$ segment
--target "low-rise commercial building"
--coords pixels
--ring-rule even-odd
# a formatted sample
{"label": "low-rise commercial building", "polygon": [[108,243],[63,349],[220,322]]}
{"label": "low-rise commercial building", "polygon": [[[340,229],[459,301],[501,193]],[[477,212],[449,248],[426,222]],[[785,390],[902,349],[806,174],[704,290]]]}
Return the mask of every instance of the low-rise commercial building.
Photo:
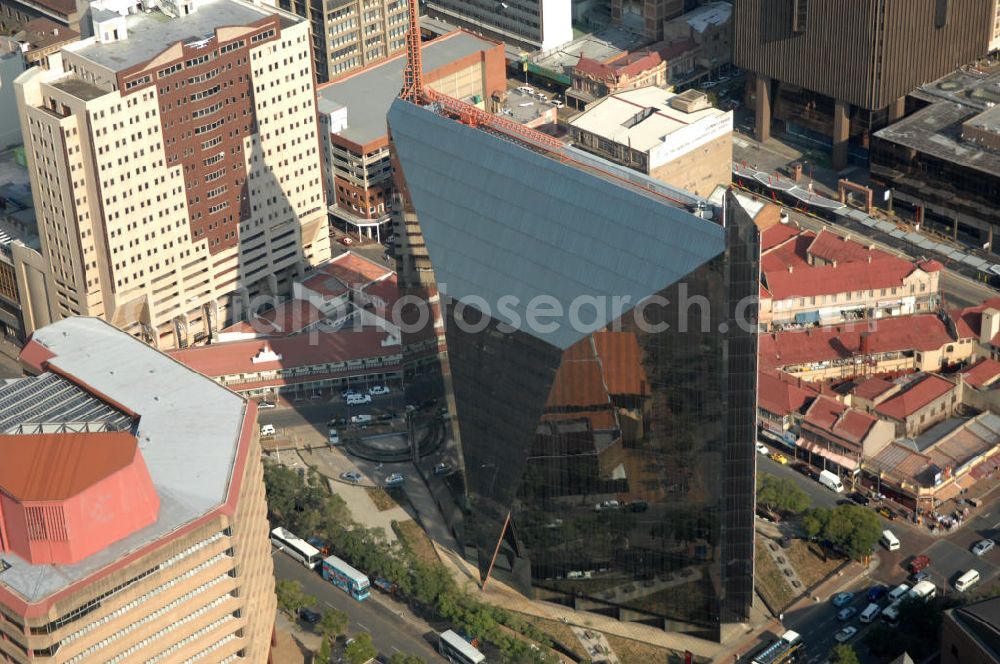
{"label": "low-rise commercial building", "polygon": [[871,171],[874,179],[891,189],[894,205],[906,207],[914,212],[917,223],[946,233],[953,237],[992,250],[994,233],[1000,222],[1000,212],[996,204],[1000,196],[1000,109],[994,108],[1000,101],[1000,65],[988,70],[968,66],[921,87],[911,93],[911,100],[925,106],[913,114],[875,133],[871,145]]}
{"label": "low-rise commercial building", "polygon": [[80,36],[79,32],[63,26],[47,18],[37,18],[29,21],[13,36],[22,46],[24,60],[27,66],[40,66],[47,69],[49,65],[49,56],[60,51],[63,46],[79,40]]}
{"label": "low-rise commercial building", "polygon": [[648,49],[643,51],[623,54],[604,62],[585,56],[581,56],[570,72],[571,86],[566,92],[566,101],[569,106],[578,110],[585,110],[588,104],[612,94],[631,89],[649,86],[664,87],[667,81],[667,62],[657,50]]}
{"label": "low-rise commercial building", "polygon": [[[381,240],[390,233],[393,181],[385,116],[403,81],[405,55],[401,55],[355,72],[317,89],[317,106],[323,155],[324,177],[328,210],[333,222],[349,231]],[[456,31],[422,45],[424,84],[443,94],[482,105],[495,93],[506,88],[506,77],[503,45],[463,31]]]}
{"label": "low-rise commercial building", "polygon": [[797,458],[804,458],[817,467],[834,470],[839,474],[852,475],[856,472],[862,459],[875,455],[894,439],[893,425],[863,411],[850,407],[830,396],[820,395],[809,407],[804,416],[801,427],[801,438],[797,443]]}
{"label": "low-rise commercial building", "polygon": [[939,306],[941,263],[933,260],[914,262],[861,243],[825,230],[815,233],[780,223],[762,233],[762,284],[760,318],[762,329],[793,329],[820,324],[826,325],[933,311]]}
{"label": "low-rise commercial building", "polygon": [[7,662],[57,661],[61,663],[147,661],[269,662],[276,603],[255,406],[100,319],[71,317],[36,331],[20,358],[30,376],[0,386],[0,581],[0,660]]}
{"label": "low-rise commercial building", "polygon": [[72,31],[89,36],[93,34],[90,23],[91,13],[89,0],[0,0],[0,31],[6,34],[13,34],[21,30],[29,22],[35,19],[44,18]]}
{"label": "low-rise commercial building", "polygon": [[781,372],[760,371],[758,375],[758,433],[762,438],[779,443],[793,449],[800,437],[801,423],[807,409],[819,394],[818,390],[810,383]]}
{"label": "low-rise commercial building", "polygon": [[569,123],[569,131],[575,145],[611,161],[648,175],[676,187],[707,197],[717,185],[731,183],[733,118],[731,112],[725,112],[711,106],[705,94],[692,90],[678,94],[656,87],[648,86],[614,94],[593,104]]}
{"label": "low-rise commercial building", "polygon": [[759,338],[760,360],[762,369],[781,370],[809,381],[846,380],[888,374],[899,375],[916,371],[936,372],[974,357],[976,352],[976,338],[971,336],[953,336],[952,325],[933,313],[881,319],[871,325],[861,323],[761,334]]}
{"label": "low-rise commercial building", "polygon": [[[690,65],[686,70],[674,69],[669,82],[675,85],[689,85],[730,66],[732,50],[732,17],[733,7],[730,2],[718,1],[710,1],[678,17],[668,20],[664,23],[662,39],[669,49],[681,44],[690,44],[675,56],[678,60],[686,55]],[[673,64],[674,58],[669,61]]]}
{"label": "low-rise commercial building", "polygon": [[931,426],[954,415],[960,403],[960,388],[953,382],[943,377],[931,373],[916,376],[890,397],[881,401],[873,407],[874,414],[894,425],[896,438],[915,437]]}

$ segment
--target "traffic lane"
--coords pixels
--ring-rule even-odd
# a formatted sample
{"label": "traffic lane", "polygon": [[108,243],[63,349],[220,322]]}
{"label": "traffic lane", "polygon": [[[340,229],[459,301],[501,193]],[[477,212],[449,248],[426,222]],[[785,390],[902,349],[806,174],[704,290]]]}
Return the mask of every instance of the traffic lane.
{"label": "traffic lane", "polygon": [[923,553],[931,559],[931,564],[928,568],[936,585],[945,593],[954,592],[953,582],[963,573],[975,568],[980,574],[981,578],[979,585],[986,585],[997,573],[997,565],[989,559],[989,556],[977,557],[968,548],[963,548],[948,540],[940,540],[931,546]]}
{"label": "traffic lane", "polygon": [[310,400],[284,407],[262,409],[258,410],[258,421],[262,424],[272,424],[277,429],[303,427],[311,426],[326,436],[327,423],[332,419],[339,417],[346,418],[360,414],[371,414],[376,415],[391,411],[400,415],[404,412],[405,404],[401,393],[395,392],[388,395],[373,397],[372,404],[347,405],[339,396],[331,401]]}
{"label": "traffic lane", "polygon": [[[758,471],[789,479],[794,482],[808,494],[812,501],[812,506],[830,508],[835,507],[837,502],[842,496],[831,491],[817,481],[813,480],[794,469],[791,464],[796,462],[789,456],[790,461],[788,465],[780,464],[768,457],[758,453]],[[772,451],[780,451],[788,456],[785,452],[765,442]]]}
{"label": "traffic lane", "polygon": [[[818,664],[827,661],[830,652],[837,643],[834,636],[843,628],[849,625],[856,626],[860,630],[848,643],[853,644],[860,643],[870,626],[859,622],[858,615],[868,605],[867,592],[874,584],[867,576],[863,575],[850,581],[822,601],[798,610],[785,614],[784,626],[803,635],[806,653],[804,661],[809,664]],[[832,596],[843,591],[854,592],[851,604],[846,605],[857,608],[858,613],[849,620],[843,622],[837,619],[837,614],[840,609],[832,604]],[[856,646],[859,656],[864,649]]]}
{"label": "traffic lane", "polygon": [[375,647],[384,655],[391,656],[398,652],[414,654],[429,662],[440,662],[444,661],[430,645],[437,637],[431,632],[419,636],[408,623],[394,615],[387,609],[371,600],[357,602],[346,593],[323,579],[316,571],[310,570],[287,555],[272,549],[276,579],[298,580],[303,586],[305,593],[316,597],[318,601],[316,609],[320,611],[331,607],[346,612],[350,619],[348,631],[352,636],[364,631],[371,633]]}

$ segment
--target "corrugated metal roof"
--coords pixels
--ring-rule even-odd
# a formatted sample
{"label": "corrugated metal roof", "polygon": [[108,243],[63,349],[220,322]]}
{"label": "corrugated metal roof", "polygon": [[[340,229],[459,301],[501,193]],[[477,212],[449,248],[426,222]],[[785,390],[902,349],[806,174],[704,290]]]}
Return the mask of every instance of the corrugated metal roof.
{"label": "corrugated metal roof", "polygon": [[[575,297],[628,297],[625,313],[644,298],[673,283],[725,250],[724,229],[719,225],[605,179],[534,152],[489,133],[471,128],[399,99],[390,108],[389,121],[395,146],[441,292],[455,299],[483,298],[496,318],[563,350],[610,320],[610,311],[601,312],[590,329],[572,329],[565,320],[554,330],[531,329],[524,323],[528,304],[541,296],[555,300],[565,313]],[[496,306],[502,296],[517,298],[506,317],[497,313]]]}

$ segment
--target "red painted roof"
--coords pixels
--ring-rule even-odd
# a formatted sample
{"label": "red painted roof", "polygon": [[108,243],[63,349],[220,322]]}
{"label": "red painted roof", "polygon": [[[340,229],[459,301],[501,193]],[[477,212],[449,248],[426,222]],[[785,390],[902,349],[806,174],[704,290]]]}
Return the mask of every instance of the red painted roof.
{"label": "red painted roof", "polygon": [[1000,309],[1000,297],[996,297],[987,300],[976,306],[952,310],[947,313],[956,324],[957,331],[960,338],[978,338],[981,330],[982,312],[986,309],[991,308]]}
{"label": "red painted roof", "polygon": [[944,265],[940,262],[934,259],[930,259],[917,264],[923,270],[928,273],[940,271],[944,269]]}
{"label": "red painted roof", "polygon": [[804,418],[804,422],[820,430],[832,433],[841,438],[860,445],[871,428],[878,420],[874,417],[856,409],[849,408],[843,404],[825,395],[820,395],[808,409]]}
{"label": "red painted roof", "polygon": [[878,319],[870,332],[865,323],[765,334],[759,335],[760,368],[766,370],[797,364],[848,358],[860,352],[861,334],[867,331],[870,353],[912,350],[936,350],[953,341],[944,323],[931,313],[918,315]]}
{"label": "red painted roof", "polygon": [[965,383],[973,387],[978,388],[987,387],[996,381],[1000,376],[1000,362],[989,358],[988,357],[962,371]]}
{"label": "red painted roof", "polygon": [[[211,377],[244,373],[257,373],[262,371],[343,362],[349,360],[382,357],[401,353],[401,347],[397,344],[383,346],[382,342],[388,338],[386,332],[373,328],[365,328],[360,331],[346,330],[335,332],[320,332],[269,339],[254,339],[235,341],[170,351],[169,355],[193,369]],[[253,358],[269,348],[282,359],[253,363]]]}
{"label": "red painted roof", "polygon": [[826,261],[851,262],[866,262],[869,255],[876,253],[867,246],[823,229],[822,228],[810,245],[807,252]]}
{"label": "red painted roof", "polygon": [[601,79],[615,81],[622,77],[633,77],[658,66],[663,60],[659,52],[639,52],[629,53],[616,60],[608,62],[602,62],[582,55],[574,67],[574,73],[585,74]]}
{"label": "red painted roof", "polygon": [[895,387],[894,383],[888,381],[878,377],[873,377],[862,381],[855,386],[851,391],[853,395],[870,401],[875,399],[889,390]]}
{"label": "red painted roof", "polygon": [[323,313],[306,300],[293,299],[280,303],[277,307],[257,317],[259,321],[266,322],[271,327],[274,333],[289,335],[300,331],[324,318]]}
{"label": "red painted roof", "polygon": [[332,299],[347,293],[348,288],[336,278],[324,272],[318,272],[302,282],[302,286],[314,292],[327,299]]}
{"label": "red painted roof", "polygon": [[799,228],[788,224],[781,224],[780,223],[772,226],[761,233],[761,251],[766,252],[771,249],[797,235],[801,232]]}
{"label": "red painted roof", "polygon": [[0,436],[0,490],[19,501],[59,501],[72,497],[131,463],[137,452],[136,438],[130,432],[95,432],[91,433],[56,433]]}
{"label": "red painted roof", "polygon": [[875,410],[881,414],[898,420],[902,420],[918,411],[935,400],[947,394],[955,388],[955,384],[940,376],[933,374],[927,374],[924,378],[915,382],[898,394],[878,405]]}
{"label": "red painted roof", "polygon": [[367,259],[356,253],[348,251],[338,257],[334,258],[318,267],[318,271],[337,278],[341,283],[349,287],[356,287],[364,285],[391,274],[392,270]]}
{"label": "red painted roof", "polygon": [[385,302],[387,306],[391,308],[396,301],[400,298],[398,282],[396,276],[393,275],[389,277],[371,284],[364,289],[364,293],[370,296],[379,298]]}
{"label": "red painted roof", "polygon": [[796,412],[802,412],[803,408],[819,394],[809,383],[780,372],[760,372],[758,376],[758,407],[776,415],[783,416]]}

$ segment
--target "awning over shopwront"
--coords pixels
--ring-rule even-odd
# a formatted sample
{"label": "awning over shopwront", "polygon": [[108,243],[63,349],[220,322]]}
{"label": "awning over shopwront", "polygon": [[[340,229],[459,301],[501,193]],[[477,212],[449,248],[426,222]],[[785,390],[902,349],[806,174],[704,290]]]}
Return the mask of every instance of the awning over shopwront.
{"label": "awning over shopwront", "polygon": [[803,312],[795,314],[795,323],[800,324],[806,324],[817,323],[820,319],[820,315],[819,311],[815,311],[811,312]]}

